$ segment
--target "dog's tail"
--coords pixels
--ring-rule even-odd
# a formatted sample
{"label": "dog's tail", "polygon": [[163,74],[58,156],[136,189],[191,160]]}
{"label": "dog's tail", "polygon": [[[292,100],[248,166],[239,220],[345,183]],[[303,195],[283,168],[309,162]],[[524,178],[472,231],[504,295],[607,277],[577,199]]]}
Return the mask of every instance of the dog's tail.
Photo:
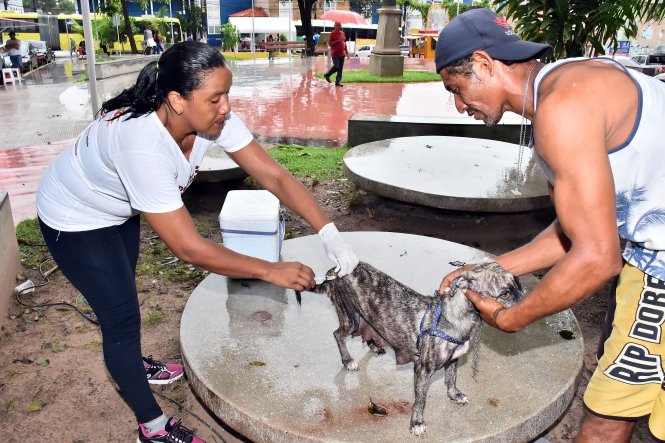
{"label": "dog's tail", "polygon": [[[325,293],[329,295],[328,288],[334,284],[334,280],[338,278],[335,272],[335,268],[331,268],[326,274],[322,282],[315,285],[309,292],[320,293]],[[300,291],[295,291],[297,301],[300,306],[302,303],[302,297]]]}

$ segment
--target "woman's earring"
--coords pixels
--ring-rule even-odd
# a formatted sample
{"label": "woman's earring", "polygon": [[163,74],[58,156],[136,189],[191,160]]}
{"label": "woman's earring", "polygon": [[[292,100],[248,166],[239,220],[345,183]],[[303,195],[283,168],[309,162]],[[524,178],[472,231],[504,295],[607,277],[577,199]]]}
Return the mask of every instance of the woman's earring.
{"label": "woman's earring", "polygon": [[178,111],[176,111],[177,115],[181,115],[183,112],[183,110],[181,109]]}

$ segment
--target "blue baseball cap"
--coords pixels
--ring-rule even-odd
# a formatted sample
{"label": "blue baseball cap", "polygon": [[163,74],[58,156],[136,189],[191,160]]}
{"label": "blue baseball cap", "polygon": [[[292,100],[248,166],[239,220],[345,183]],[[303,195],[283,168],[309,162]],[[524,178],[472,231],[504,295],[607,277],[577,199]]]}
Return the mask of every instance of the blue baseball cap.
{"label": "blue baseball cap", "polygon": [[552,50],[551,46],[539,43],[521,40],[510,26],[506,20],[488,9],[478,8],[467,11],[455,17],[440,33],[436,48],[435,55],[436,73],[440,72],[441,70],[478,50],[484,50],[495,59],[505,61],[515,61],[546,57]]}

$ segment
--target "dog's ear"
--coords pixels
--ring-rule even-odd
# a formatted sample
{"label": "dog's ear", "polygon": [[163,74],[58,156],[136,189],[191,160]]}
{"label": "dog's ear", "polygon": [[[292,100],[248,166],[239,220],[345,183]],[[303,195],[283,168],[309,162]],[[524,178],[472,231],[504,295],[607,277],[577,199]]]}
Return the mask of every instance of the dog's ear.
{"label": "dog's ear", "polygon": [[445,294],[451,297],[453,297],[458,290],[463,290],[469,288],[470,286],[469,280],[466,276],[460,275],[453,280],[449,286],[450,290]]}

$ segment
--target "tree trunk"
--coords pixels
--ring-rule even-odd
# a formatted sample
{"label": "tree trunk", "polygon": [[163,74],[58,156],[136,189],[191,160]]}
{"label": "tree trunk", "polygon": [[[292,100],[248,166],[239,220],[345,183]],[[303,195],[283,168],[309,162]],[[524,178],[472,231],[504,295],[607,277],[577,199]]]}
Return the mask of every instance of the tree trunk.
{"label": "tree trunk", "polygon": [[307,52],[309,56],[314,55],[315,45],[313,38],[313,34],[311,20],[312,9],[314,4],[315,4],[316,0],[298,0],[298,6],[301,18],[301,23],[306,37],[307,47]]}
{"label": "tree trunk", "polygon": [[133,54],[138,54],[136,43],[133,36],[130,19],[129,17],[127,5],[125,0],[121,0],[121,4],[123,13],[125,27],[124,32],[128,39]]}

